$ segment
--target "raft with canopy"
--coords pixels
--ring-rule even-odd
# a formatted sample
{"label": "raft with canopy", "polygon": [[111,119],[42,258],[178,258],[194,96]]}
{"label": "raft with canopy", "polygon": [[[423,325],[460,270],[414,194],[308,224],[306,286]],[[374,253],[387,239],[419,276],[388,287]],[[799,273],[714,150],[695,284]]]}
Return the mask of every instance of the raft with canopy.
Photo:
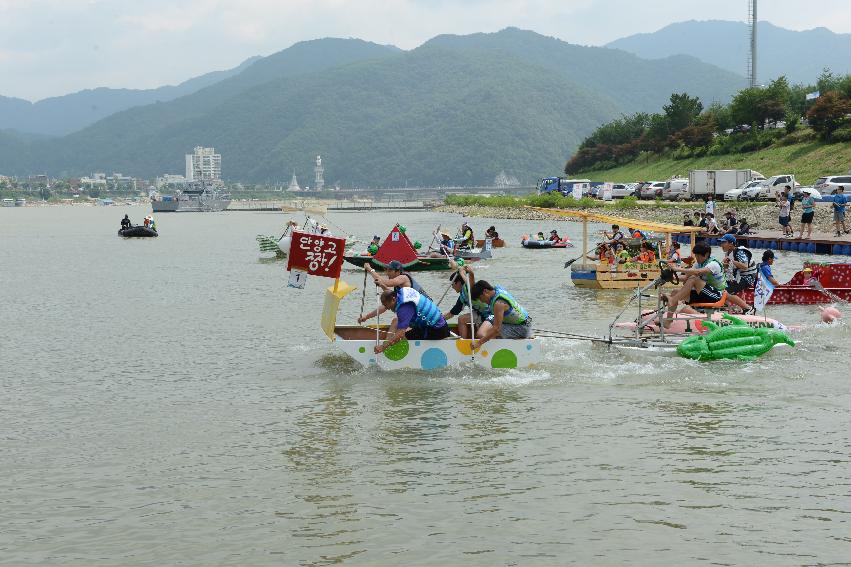
{"label": "raft with canopy", "polygon": [[[660,259],[664,259],[671,244],[673,234],[690,234],[692,247],[695,242],[695,236],[703,228],[668,224],[618,217],[587,211],[530,207],[534,211],[581,220],[583,225],[582,255],[567,263],[571,268],[571,279],[576,287],[591,289],[633,289],[638,286],[652,282],[661,275]],[[622,226],[645,232],[661,234],[663,236],[645,239],[654,243],[658,262],[650,263],[629,263],[612,265],[605,261],[594,261],[587,258],[589,252],[588,225],[589,221]]]}

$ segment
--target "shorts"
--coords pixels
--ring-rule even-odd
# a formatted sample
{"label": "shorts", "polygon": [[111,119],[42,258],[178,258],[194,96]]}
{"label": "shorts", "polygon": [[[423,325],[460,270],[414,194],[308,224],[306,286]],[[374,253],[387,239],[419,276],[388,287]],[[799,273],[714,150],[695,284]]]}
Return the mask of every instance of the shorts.
{"label": "shorts", "polygon": [[834,221],[839,222],[844,222],[845,218],[845,210],[834,209],[833,215]]}
{"label": "shorts", "polygon": [[728,281],[726,291],[731,294],[737,294],[742,291],[748,289],[753,289],[755,286],[755,280],[750,277],[743,276],[739,281]]}
{"label": "shorts", "polygon": [[812,212],[806,212],[802,214],[801,221],[802,224],[811,224],[813,220],[814,216],[814,211],[810,211]]}
{"label": "shorts", "polygon": [[788,226],[790,224],[791,220],[791,216],[780,216],[779,219],[779,224],[784,227]]}
{"label": "shorts", "polygon": [[405,337],[410,340],[438,340],[448,338],[450,335],[450,329],[448,324],[444,324],[443,326],[438,328],[430,327],[412,327],[405,333]]}
{"label": "shorts", "polygon": [[527,317],[526,321],[522,324],[509,324],[503,323],[500,330],[500,337],[504,339],[523,339],[532,337],[531,317]]}
{"label": "shorts", "polygon": [[717,303],[722,298],[722,292],[706,284],[699,293],[694,290],[691,291],[689,302],[690,304],[703,303]]}

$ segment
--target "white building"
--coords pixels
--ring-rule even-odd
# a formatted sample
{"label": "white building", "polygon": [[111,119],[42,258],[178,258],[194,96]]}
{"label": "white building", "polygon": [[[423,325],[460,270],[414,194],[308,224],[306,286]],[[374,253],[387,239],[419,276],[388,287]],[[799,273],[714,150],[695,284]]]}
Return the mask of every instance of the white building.
{"label": "white building", "polygon": [[215,149],[206,147],[196,146],[191,154],[185,154],[186,172],[185,179],[189,181],[221,181],[221,155],[215,153]]}
{"label": "white building", "polygon": [[181,175],[169,174],[164,174],[163,176],[157,177],[155,181],[155,185],[157,189],[162,189],[163,187],[176,186],[180,186],[184,185],[188,182],[185,177]]}
{"label": "white building", "polygon": [[317,155],[315,162],[314,170],[315,174],[314,189],[317,191],[322,191],[324,188],[324,167],[322,164],[321,156]]}

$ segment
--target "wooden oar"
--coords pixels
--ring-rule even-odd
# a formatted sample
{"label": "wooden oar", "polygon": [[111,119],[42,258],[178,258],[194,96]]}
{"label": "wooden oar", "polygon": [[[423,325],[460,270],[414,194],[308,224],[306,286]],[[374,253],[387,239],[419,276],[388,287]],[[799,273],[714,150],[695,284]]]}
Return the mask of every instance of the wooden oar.
{"label": "wooden oar", "polygon": [[822,285],[816,278],[810,281],[809,285],[813,288],[822,293],[831,299],[836,302],[851,303],[847,300],[843,299],[840,297],[825,289]]}

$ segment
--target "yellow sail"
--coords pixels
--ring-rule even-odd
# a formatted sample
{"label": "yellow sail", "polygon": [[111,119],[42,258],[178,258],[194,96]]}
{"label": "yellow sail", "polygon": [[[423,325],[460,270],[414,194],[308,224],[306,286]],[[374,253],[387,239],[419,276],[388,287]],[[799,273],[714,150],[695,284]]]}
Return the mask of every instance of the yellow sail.
{"label": "yellow sail", "polygon": [[332,342],[335,340],[336,319],[339,308],[340,300],[357,288],[350,285],[343,280],[337,279],[333,285],[329,287],[326,291],[321,321],[321,328]]}

